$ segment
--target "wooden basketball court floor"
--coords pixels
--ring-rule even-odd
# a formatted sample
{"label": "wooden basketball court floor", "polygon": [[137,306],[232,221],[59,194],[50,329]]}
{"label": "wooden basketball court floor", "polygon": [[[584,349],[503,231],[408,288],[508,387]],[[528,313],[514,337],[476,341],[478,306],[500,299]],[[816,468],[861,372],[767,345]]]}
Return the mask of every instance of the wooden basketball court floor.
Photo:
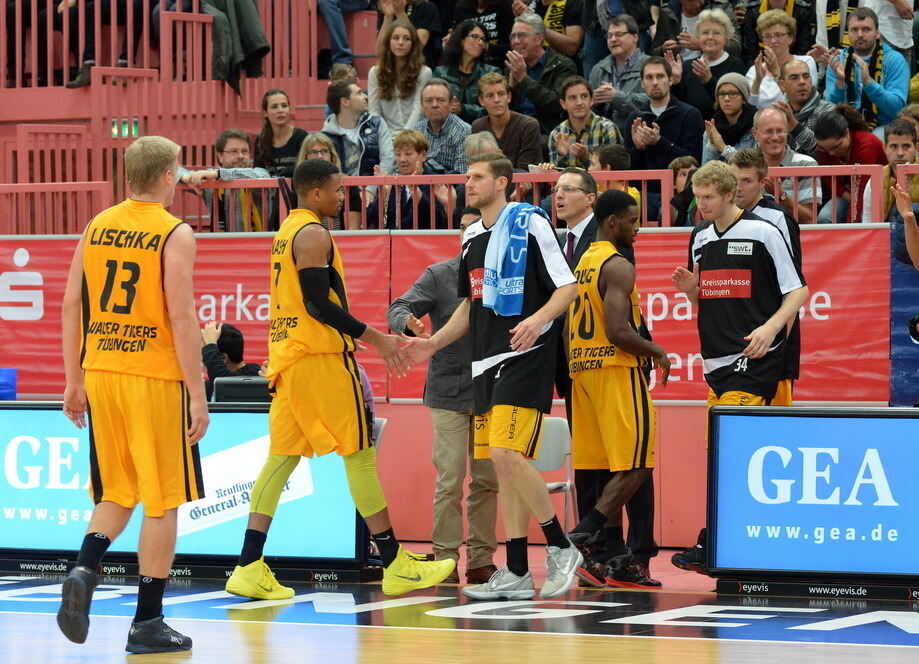
{"label": "wooden basketball court floor", "polygon": [[873,664],[919,662],[919,602],[715,595],[711,579],[675,571],[663,551],[651,569],[665,584],[661,591],[572,588],[566,595],[549,601],[473,602],[460,595],[458,586],[446,585],[392,599],[382,594],[379,584],[295,583],[296,597],[281,601],[252,601],[226,594],[219,580],[176,579],[170,583],[165,610],[169,623],[194,639],[194,649],[186,653],[132,656],[123,651],[136,597],[136,578],[106,577],[93,598],[89,639],[82,646],[67,641],[58,631],[54,617],[60,600],[62,575],[0,574],[0,664],[30,664],[138,662],[192,662],[206,664],[284,664],[289,662],[502,664],[551,662],[732,663],[819,662]]}

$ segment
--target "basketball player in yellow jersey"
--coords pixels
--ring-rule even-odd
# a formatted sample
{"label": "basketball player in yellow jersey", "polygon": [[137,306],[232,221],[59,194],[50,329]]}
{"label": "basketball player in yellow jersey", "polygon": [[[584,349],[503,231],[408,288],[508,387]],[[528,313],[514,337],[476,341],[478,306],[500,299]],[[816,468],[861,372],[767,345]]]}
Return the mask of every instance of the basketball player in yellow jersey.
{"label": "basketball player in yellow jersey", "polygon": [[[578,286],[578,298],[570,305],[568,318],[569,368],[572,379],[572,456],[575,469],[607,469],[614,472],[593,509],[587,513],[569,535],[572,542],[581,547],[603,527],[611,516],[618,513],[633,494],[649,477],[655,465],[655,411],[640,364],[643,358],[650,358],[661,371],[662,385],[666,385],[670,366],[669,358],[661,347],[641,337],[637,330],[641,322],[638,293],[635,282],[635,267],[623,254],[630,254],[637,228],[638,210],[635,200],[624,191],[607,190],[595,201],[594,212],[598,223],[597,238],[581,258],[575,270]],[[658,584],[650,579],[646,569],[628,554],[602,570],[595,570],[588,561],[577,573],[589,583],[625,587],[652,587]]]}
{"label": "basketball player in yellow jersey", "polygon": [[80,644],[86,640],[89,623],[88,612],[100,562],[111,542],[122,532],[138,502],[145,506],[138,551],[140,579],[136,612],[125,649],[134,654],[189,650],[193,641],[163,623],[162,600],[173,557],[176,535],[177,506],[204,496],[197,443],[203,437],[209,421],[200,369],[200,334],[194,305],[192,276],[196,245],[191,228],[165,211],[173,200],[179,146],[164,137],[140,137],[124,151],[125,172],[133,193],[129,199],[100,213],[89,223],[75,251],[64,296],[62,334],[66,380],[63,413],[81,429],[89,421],[91,495],[96,505],[75,565],[64,582],[58,624],[67,638]]}
{"label": "basketball player in yellow jersey", "polygon": [[374,347],[391,373],[404,374],[407,362],[398,337],[385,334],[355,319],[349,312],[342,259],[329,233],[321,226],[321,218],[337,217],[344,199],[338,167],[322,159],[310,159],[301,163],[294,172],[293,183],[301,208],[292,210],[276,235],[272,245],[268,380],[276,393],[269,412],[270,454],[252,490],[250,516],[239,561],[225,588],[229,593],[259,599],[282,599],[292,597],[295,591],[278,583],[263,557],[263,548],[283,487],[301,458],[334,452],[342,456],[352,498],[379,548],[384,566],[383,592],[394,596],[440,583],[454,570],[455,560],[425,561],[402,548],[394,535],[376,468],[376,451],[372,446],[355,353],[357,339]]}

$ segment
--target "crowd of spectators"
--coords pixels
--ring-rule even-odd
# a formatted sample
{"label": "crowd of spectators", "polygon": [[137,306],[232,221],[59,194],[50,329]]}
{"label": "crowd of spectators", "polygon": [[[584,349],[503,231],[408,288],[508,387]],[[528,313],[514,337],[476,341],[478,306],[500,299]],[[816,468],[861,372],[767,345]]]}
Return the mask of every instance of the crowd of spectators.
{"label": "crowd of spectators", "polygon": [[[322,131],[332,144],[323,151],[347,175],[463,174],[470,154],[486,140],[510,159],[518,172],[591,166],[600,149],[618,144],[634,170],[659,170],[678,164],[728,161],[738,149],[759,148],[770,166],[891,164],[885,149],[885,130],[896,118],[919,122],[919,107],[908,106],[911,76],[916,69],[912,40],[913,11],[907,0],[862,0],[856,8],[834,0],[665,0],[658,5],[649,0],[459,0],[456,4],[426,0],[379,0],[378,61],[367,76],[366,95],[352,68],[349,49],[336,47],[327,98],[328,116]],[[833,178],[771,178],[768,183],[778,202],[794,210],[801,223],[862,220],[867,211],[882,222],[881,212],[865,206],[867,178],[844,176]],[[349,209],[375,212],[371,226],[434,228],[453,224],[445,209],[462,209],[461,189],[400,187],[378,191],[374,186],[348,192]],[[295,165],[305,133],[291,124],[289,97],[272,89],[262,102],[266,123],[255,147],[255,166],[267,169],[272,176],[285,175]],[[670,203],[682,223],[694,223],[692,202],[650,183],[646,190],[646,215],[658,220],[662,206]],[[369,7],[365,1],[323,0],[322,6],[337,5],[340,13]],[[360,214],[348,214],[336,227],[360,228]],[[427,210],[414,220],[412,198]],[[530,195],[533,186],[521,183],[515,194]]]}

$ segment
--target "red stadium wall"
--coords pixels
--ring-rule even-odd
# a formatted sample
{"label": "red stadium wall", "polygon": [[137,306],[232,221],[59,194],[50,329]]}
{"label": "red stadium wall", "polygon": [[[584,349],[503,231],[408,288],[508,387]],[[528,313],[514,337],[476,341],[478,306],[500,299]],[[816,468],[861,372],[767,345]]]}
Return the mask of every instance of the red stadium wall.
{"label": "red stadium wall", "polygon": [[[889,253],[887,228],[839,226],[806,230],[802,233],[804,270],[812,294],[802,317],[803,348],[802,375],[795,394],[798,401],[888,402],[889,351]],[[636,246],[642,306],[656,340],[671,354],[674,362],[670,385],[652,389],[659,408],[657,491],[658,540],[674,547],[692,543],[704,519],[705,455],[704,439],[705,415],[701,402],[705,395],[693,311],[669,281],[674,266],[686,263],[687,230],[643,230]],[[77,239],[73,236],[5,236],[0,242],[0,367],[18,367],[20,398],[58,395],[64,390],[60,356],[60,306],[68,264]],[[398,531],[405,539],[429,539],[434,471],[430,462],[431,426],[425,407],[402,401],[421,398],[425,369],[419,366],[403,379],[388,378],[376,356],[366,352],[361,358],[373,380],[375,394],[391,402],[379,404],[379,415],[391,418],[380,454],[381,474],[391,502]],[[266,355],[269,235],[200,234],[196,270],[196,298],[200,320],[222,320],[239,326],[247,337],[247,360],[260,362]],[[382,328],[388,303],[406,290],[428,264],[448,258],[458,250],[458,235],[451,232],[384,232],[341,233],[335,238],[344,258],[352,309],[358,317]]]}

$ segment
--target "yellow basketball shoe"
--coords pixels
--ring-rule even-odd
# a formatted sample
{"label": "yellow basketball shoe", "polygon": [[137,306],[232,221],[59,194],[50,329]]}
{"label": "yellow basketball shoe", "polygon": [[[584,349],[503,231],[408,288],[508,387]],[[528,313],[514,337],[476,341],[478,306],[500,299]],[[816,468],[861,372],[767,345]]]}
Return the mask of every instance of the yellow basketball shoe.
{"label": "yellow basketball shoe", "polygon": [[256,599],[288,599],[293,597],[295,593],[293,588],[283,586],[276,579],[263,557],[245,566],[236,566],[225,587],[226,592],[236,595]]}
{"label": "yellow basketball shoe", "polygon": [[399,595],[439,584],[455,570],[456,561],[449,559],[437,561],[429,561],[420,556],[411,553],[400,546],[399,551],[395,559],[383,572],[382,591],[388,595]]}

